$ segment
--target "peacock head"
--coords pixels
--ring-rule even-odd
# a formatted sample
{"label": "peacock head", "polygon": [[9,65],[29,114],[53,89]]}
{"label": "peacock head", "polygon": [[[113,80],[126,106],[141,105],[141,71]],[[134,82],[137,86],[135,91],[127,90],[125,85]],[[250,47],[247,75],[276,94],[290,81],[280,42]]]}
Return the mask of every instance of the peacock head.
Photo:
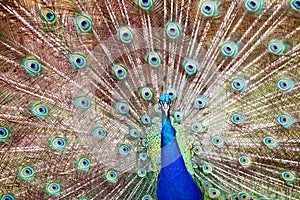
{"label": "peacock head", "polygon": [[165,93],[162,93],[160,96],[159,100],[159,104],[162,111],[165,115],[166,117],[169,113],[170,108],[172,104],[171,98],[169,94]]}

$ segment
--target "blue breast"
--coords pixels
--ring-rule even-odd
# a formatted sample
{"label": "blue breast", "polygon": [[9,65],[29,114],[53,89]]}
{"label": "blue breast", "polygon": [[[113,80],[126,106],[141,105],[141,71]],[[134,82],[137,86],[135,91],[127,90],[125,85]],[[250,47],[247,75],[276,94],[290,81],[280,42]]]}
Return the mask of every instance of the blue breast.
{"label": "blue breast", "polygon": [[174,128],[171,124],[170,119],[167,119],[163,125],[161,136],[161,170],[158,179],[157,198],[160,200],[202,200],[202,194],[190,174],[187,170],[176,139],[176,132]]}

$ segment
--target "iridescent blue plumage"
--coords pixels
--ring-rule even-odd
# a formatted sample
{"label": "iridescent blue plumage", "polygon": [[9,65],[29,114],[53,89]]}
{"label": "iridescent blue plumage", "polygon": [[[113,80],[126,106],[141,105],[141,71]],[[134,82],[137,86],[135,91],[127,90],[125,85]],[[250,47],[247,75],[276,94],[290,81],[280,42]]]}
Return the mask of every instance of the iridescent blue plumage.
{"label": "iridescent blue plumage", "polygon": [[161,142],[161,170],[159,175],[158,180],[157,196],[159,200],[198,200],[202,199],[202,194],[190,174],[187,170],[185,163],[180,151],[176,138],[176,131],[171,122],[169,110],[171,105],[171,100],[169,94],[162,94],[159,101],[162,111],[162,119]]}

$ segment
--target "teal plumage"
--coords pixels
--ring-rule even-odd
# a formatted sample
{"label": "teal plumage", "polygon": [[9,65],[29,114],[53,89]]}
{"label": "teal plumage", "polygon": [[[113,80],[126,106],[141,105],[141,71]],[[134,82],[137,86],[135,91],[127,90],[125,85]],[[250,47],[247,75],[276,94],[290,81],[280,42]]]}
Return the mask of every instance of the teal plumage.
{"label": "teal plumage", "polygon": [[[0,1],[0,199],[160,199],[160,191],[182,191],[175,197],[166,193],[168,198],[188,198],[192,196],[185,187],[202,194],[204,199],[239,199],[243,200],[258,199],[300,199],[299,167],[300,109],[299,85],[300,79],[299,33],[300,0],[255,0],[231,1],[219,0],[74,0],[52,1],[34,0]],[[173,172],[163,170],[162,162],[173,156],[163,150],[165,128],[176,132],[176,150],[181,159],[177,169]],[[167,93],[171,100],[170,118],[166,126],[162,125],[163,112],[159,104],[159,98],[162,93]],[[182,174],[189,180],[183,186],[175,183],[172,187],[163,182]]]}

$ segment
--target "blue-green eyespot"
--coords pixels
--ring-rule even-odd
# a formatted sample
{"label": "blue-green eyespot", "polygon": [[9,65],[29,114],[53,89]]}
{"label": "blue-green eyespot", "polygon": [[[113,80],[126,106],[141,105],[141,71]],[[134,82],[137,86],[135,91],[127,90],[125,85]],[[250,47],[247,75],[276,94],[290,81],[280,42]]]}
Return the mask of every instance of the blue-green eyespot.
{"label": "blue-green eyespot", "polygon": [[165,29],[167,36],[171,39],[175,39],[179,38],[182,32],[180,26],[175,22],[168,22],[166,25]]}
{"label": "blue-green eyespot", "polygon": [[289,92],[293,89],[295,84],[293,80],[286,78],[281,78],[277,83],[277,88],[284,92],[288,93]]}
{"label": "blue-green eyespot", "polygon": [[282,126],[285,128],[288,128],[294,123],[295,119],[289,115],[287,114],[283,114],[277,117],[277,122]]}
{"label": "blue-green eyespot", "polygon": [[147,86],[143,86],[145,87],[141,87],[139,90],[139,93],[143,100],[150,101],[151,101],[153,97],[153,93],[152,88],[151,88]]}
{"label": "blue-green eyespot", "polygon": [[131,150],[132,149],[128,146],[124,144],[121,144],[120,146],[119,144],[118,151],[121,156],[128,156]]}
{"label": "blue-green eyespot", "polygon": [[142,9],[146,11],[150,10],[152,7],[154,3],[154,0],[134,0],[135,4],[136,4]]}
{"label": "blue-green eyespot", "polygon": [[4,127],[0,127],[0,142],[6,142],[9,135],[9,131],[10,133],[9,129],[8,129]]}
{"label": "blue-green eyespot", "polygon": [[202,123],[203,122],[197,121],[199,122],[194,122],[191,127],[191,130],[194,132],[198,133],[199,132],[203,132],[205,128],[204,127]]}
{"label": "blue-green eyespot", "polygon": [[202,2],[200,6],[200,10],[203,16],[208,18],[209,17],[213,17],[218,15],[218,6],[215,0],[206,0],[202,1]]}
{"label": "blue-green eyespot", "polygon": [[236,43],[233,41],[227,41],[225,42],[221,45],[222,55],[226,57],[230,57],[233,58],[237,56],[238,51],[238,47],[237,43]]}
{"label": "blue-green eyespot", "polygon": [[55,24],[57,21],[55,11],[53,9],[46,7],[45,8],[41,8],[40,13],[41,16],[43,20],[50,24]]}
{"label": "blue-green eyespot", "polygon": [[39,62],[33,57],[28,57],[24,59],[23,58],[22,65],[25,69],[31,76],[35,76],[36,75],[42,71],[42,68]]}
{"label": "blue-green eyespot", "polygon": [[91,107],[91,103],[89,99],[87,97],[83,96],[77,96],[79,97],[75,97],[73,101],[74,105],[78,108],[83,109],[81,110],[85,110]]}
{"label": "blue-green eyespot", "polygon": [[57,150],[63,151],[65,148],[67,144],[66,140],[64,138],[58,137],[53,137],[50,142],[50,145],[52,149]]}
{"label": "blue-green eyespot", "polygon": [[20,167],[18,173],[19,178],[21,178],[23,180],[33,180],[34,178],[34,169],[32,167],[26,166],[24,167]]}
{"label": "blue-green eyespot", "polygon": [[267,137],[263,139],[264,144],[268,146],[269,148],[273,148],[278,146],[279,144],[279,142],[275,139],[272,137]]}
{"label": "blue-green eyespot", "polygon": [[183,117],[183,113],[181,111],[177,110],[175,110],[173,114],[174,120],[176,123],[180,123],[182,121]]}
{"label": "blue-green eyespot", "polygon": [[149,65],[154,68],[158,68],[161,65],[162,61],[161,55],[157,52],[153,51],[150,52],[149,51],[146,57],[146,60]]}
{"label": "blue-green eyespot", "polygon": [[48,194],[52,196],[56,196],[60,194],[61,190],[60,192],[60,184],[56,183],[48,183],[45,188],[45,192]]}
{"label": "blue-green eyespot", "polygon": [[77,169],[83,171],[88,171],[90,168],[90,159],[88,158],[86,158],[82,157],[84,158],[79,158],[76,163]]}
{"label": "blue-green eyespot", "polygon": [[203,164],[202,167],[203,173],[207,175],[211,173],[212,173],[213,169],[213,167],[209,164]]}
{"label": "blue-green eyespot", "polygon": [[149,114],[143,114],[141,117],[141,123],[145,125],[150,125],[151,123],[151,119]]}
{"label": "blue-green eyespot", "polygon": [[120,114],[124,115],[128,113],[129,111],[129,109],[127,103],[123,102],[117,102],[115,105],[116,111]]}
{"label": "blue-green eyespot", "polygon": [[197,145],[198,146],[194,146],[192,150],[195,155],[201,155],[202,151],[202,150],[201,146]]}
{"label": "blue-green eyespot", "polygon": [[169,96],[171,99],[171,101],[174,101],[177,97],[178,93],[176,88],[174,87],[168,87],[166,91],[166,92]]}
{"label": "blue-green eyespot", "polygon": [[69,60],[74,68],[75,69],[81,69],[86,67],[87,66],[86,57],[82,54],[75,52],[71,53],[73,54],[69,54]]}
{"label": "blue-green eyespot", "polygon": [[130,27],[126,25],[122,25],[124,26],[120,26],[118,32],[118,37],[121,42],[125,44],[129,44],[133,41],[134,35]]}
{"label": "blue-green eyespot", "polygon": [[154,199],[150,196],[152,195],[148,195],[148,194],[144,196],[143,196],[142,200],[152,200]]}
{"label": "blue-green eyespot", "polygon": [[111,170],[109,170],[105,172],[105,180],[108,182],[112,183],[116,183],[118,179],[117,180],[117,175],[118,175],[117,171]]}
{"label": "blue-green eyespot", "polygon": [[0,200],[15,200],[14,195],[12,194],[3,194],[5,195],[0,195]]}
{"label": "blue-green eyespot", "polygon": [[220,192],[218,189],[214,188],[209,188],[208,193],[210,198],[213,199],[218,199],[219,198],[221,193]]}
{"label": "blue-green eyespot", "polygon": [[198,95],[195,99],[194,102],[194,106],[197,108],[205,108],[207,106],[208,102],[208,100],[206,96],[202,95]]}
{"label": "blue-green eyespot", "polygon": [[47,107],[40,103],[35,103],[30,109],[31,113],[43,120],[46,119],[46,118],[49,113],[49,109]]}
{"label": "blue-green eyespot", "polygon": [[101,140],[105,138],[107,134],[107,130],[106,130],[103,128],[99,126],[97,126],[93,128],[92,133],[93,136],[98,139]]}
{"label": "blue-green eyespot", "polygon": [[129,131],[129,134],[132,138],[137,139],[140,135],[139,131],[137,131],[139,130],[135,128],[131,128]]}
{"label": "blue-green eyespot", "polygon": [[248,84],[248,81],[244,78],[240,78],[236,77],[238,78],[234,78],[232,82],[231,87],[232,89],[238,92],[242,92],[245,91],[246,88]]}
{"label": "blue-green eyespot", "polygon": [[112,72],[115,78],[119,80],[124,80],[127,76],[127,71],[125,67],[121,64],[113,64],[112,68]]}
{"label": "blue-green eyespot", "polygon": [[221,138],[223,137],[218,136],[214,136],[211,140],[212,143],[216,146],[220,148],[224,146],[225,144],[225,139]]}
{"label": "blue-green eyespot", "polygon": [[79,14],[81,15],[76,16],[74,20],[76,26],[79,31],[84,33],[89,32],[92,30],[92,21],[89,16],[83,14]]}
{"label": "blue-green eyespot", "polygon": [[245,116],[239,113],[234,114],[231,118],[230,117],[231,122],[237,125],[241,125],[245,122],[246,118]]}
{"label": "blue-green eyespot", "polygon": [[245,2],[245,6],[247,10],[247,11],[255,13],[261,13],[263,9],[263,5],[264,1],[262,0],[246,0]]}
{"label": "blue-green eyespot", "polygon": [[238,158],[239,163],[244,167],[250,167],[252,162],[250,157],[246,156],[242,156]]}
{"label": "blue-green eyespot", "polygon": [[271,40],[268,45],[268,52],[269,52],[278,56],[280,56],[284,54],[291,45],[286,42],[285,42],[281,40]]}
{"label": "blue-green eyespot", "polygon": [[281,175],[282,177],[286,182],[290,184],[295,182],[297,180],[296,178],[296,174],[295,176],[294,172],[288,171],[284,172],[283,171]]}
{"label": "blue-green eyespot", "polygon": [[137,171],[137,176],[141,178],[142,178],[146,177],[147,173],[147,170],[143,168],[138,168]]}
{"label": "blue-green eyespot", "polygon": [[199,65],[197,60],[191,59],[187,59],[183,62],[183,66],[186,73],[191,76],[192,75],[196,74],[197,70],[199,69]]}
{"label": "blue-green eyespot", "polygon": [[300,1],[298,0],[290,0],[290,6],[292,9],[293,10],[299,12],[300,12]]}

